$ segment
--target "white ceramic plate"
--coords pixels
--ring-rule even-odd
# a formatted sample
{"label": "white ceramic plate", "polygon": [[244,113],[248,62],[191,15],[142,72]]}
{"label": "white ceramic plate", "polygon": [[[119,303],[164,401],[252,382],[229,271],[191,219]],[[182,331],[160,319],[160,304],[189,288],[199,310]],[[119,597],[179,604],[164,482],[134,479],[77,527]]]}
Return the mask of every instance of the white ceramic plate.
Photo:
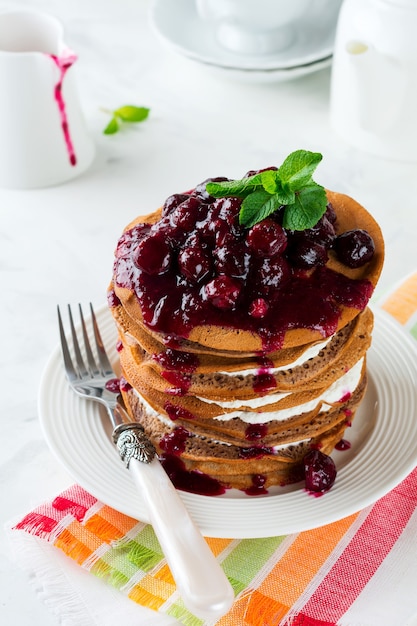
{"label": "white ceramic plate", "polygon": [[[265,496],[251,497],[232,489],[219,498],[179,492],[193,518],[206,536],[237,538],[264,537],[299,532],[332,522],[354,513],[377,500],[398,484],[417,465],[417,349],[413,341],[393,318],[376,309],[373,342],[368,354],[368,389],[352,426],[345,435],[352,445],[348,451],[333,453],[339,474],[332,489],[320,497],[311,497],[304,489],[302,483],[272,490]],[[56,347],[47,364],[41,383],[39,397],[39,411],[42,427],[49,446],[75,480],[99,500],[132,517],[147,521],[146,510],[112,442],[109,421],[96,403],[79,398],[68,387],[62,366],[60,348]],[[104,342],[113,360],[117,362],[115,325],[108,310],[105,306],[97,315]]]}
{"label": "white ceramic plate", "polygon": [[336,26],[341,0],[334,0],[326,11],[320,10],[321,0],[316,0],[313,7],[308,14],[297,22],[295,40],[286,49],[274,54],[250,55],[235,53],[224,48],[217,41],[211,22],[200,19],[196,11],[194,0],[153,0],[150,11],[151,22],[156,32],[163,42],[172,50],[196,61],[218,66],[223,69],[258,70],[280,70],[313,64],[332,55]]}

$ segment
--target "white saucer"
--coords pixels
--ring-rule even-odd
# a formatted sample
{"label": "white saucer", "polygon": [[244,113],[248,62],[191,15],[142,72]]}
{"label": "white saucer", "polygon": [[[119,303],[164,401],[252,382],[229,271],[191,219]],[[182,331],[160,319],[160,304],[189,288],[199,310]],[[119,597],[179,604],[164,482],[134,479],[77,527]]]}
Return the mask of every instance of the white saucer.
{"label": "white saucer", "polygon": [[303,65],[281,69],[267,69],[263,70],[249,69],[238,69],[230,67],[225,67],[204,62],[199,63],[211,73],[245,83],[274,83],[292,80],[331,66],[332,56],[314,62]]}
{"label": "white saucer", "polygon": [[200,19],[196,11],[194,0],[153,0],[150,11],[150,20],[155,30],[164,43],[173,50],[191,59],[221,68],[223,70],[279,71],[283,70],[307,68],[311,70],[322,69],[315,66],[316,62],[327,62],[333,51],[334,37],[341,0],[335,0],[330,5],[332,9],[325,12],[318,11],[321,0],[317,0],[317,9],[310,12],[295,25],[296,35],[292,44],[284,50],[274,54],[250,55],[236,53],[228,50],[218,43],[211,22]]}

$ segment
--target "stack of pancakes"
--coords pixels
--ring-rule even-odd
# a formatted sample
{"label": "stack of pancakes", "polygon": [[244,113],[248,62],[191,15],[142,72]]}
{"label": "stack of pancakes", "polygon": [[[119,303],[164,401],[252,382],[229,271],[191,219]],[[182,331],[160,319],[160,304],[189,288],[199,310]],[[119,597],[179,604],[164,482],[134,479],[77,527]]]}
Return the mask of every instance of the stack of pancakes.
{"label": "stack of pancakes", "polygon": [[[263,493],[270,485],[284,485],[302,478],[303,458],[313,447],[329,455],[352,422],[366,388],[366,354],[371,342],[373,315],[366,305],[381,272],[384,253],[383,239],[378,225],[364,208],[347,196],[326,192],[334,213],[336,235],[354,229],[366,229],[375,243],[375,252],[370,262],[355,269],[343,265],[331,250],[325,267],[302,272],[293,269],[285,288],[288,295],[304,281],[309,288],[306,298],[323,298],[326,280],[316,280],[317,293],[311,285],[313,272],[327,272],[353,293],[358,286],[360,298],[343,298],[332,304],[332,323],[327,323],[324,301],[321,321],[299,324],[299,312],[281,330],[272,325],[278,341],[264,340],[268,317],[261,323],[242,324],[242,314],[234,307],[222,312],[219,319],[210,316],[209,303],[203,301],[200,318],[182,311],[188,322],[175,325],[175,314],[165,324],[150,322],[149,309],[155,314],[174,295],[169,291],[158,290],[158,284],[167,285],[167,274],[143,277],[134,260],[138,242],[166,219],[161,210],[130,223],[119,242],[108,299],[119,333],[119,351],[122,374],[121,391],[127,408],[133,419],[141,423],[177,487],[202,493],[221,493],[224,488],[238,488],[250,493]],[[178,282],[178,268],[173,264],[172,277],[184,291],[184,281]],[[250,279],[244,283],[244,293],[251,291]],[[171,235],[170,244],[174,256],[176,244]],[[211,199],[204,198],[209,211]],[[194,291],[202,294],[201,284]]]}

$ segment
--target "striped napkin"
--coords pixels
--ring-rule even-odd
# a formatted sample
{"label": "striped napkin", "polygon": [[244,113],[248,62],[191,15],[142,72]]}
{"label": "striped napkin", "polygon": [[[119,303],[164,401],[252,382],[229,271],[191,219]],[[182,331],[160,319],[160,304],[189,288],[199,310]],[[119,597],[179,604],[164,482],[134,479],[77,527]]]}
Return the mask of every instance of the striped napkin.
{"label": "striped napkin", "polygon": [[[236,600],[229,613],[216,622],[217,626],[405,626],[417,608],[415,593],[417,582],[417,467],[399,486],[368,508],[337,522],[309,531],[291,535],[258,539],[208,538],[208,543],[224,569],[235,591]],[[136,603],[172,617],[186,626],[210,626],[205,622],[188,612],[176,590],[175,584],[151,526],[121,514],[100,502],[76,484],[57,496],[54,500],[34,509],[14,525],[12,532],[21,531],[54,545],[82,568]],[[417,272],[405,280],[379,304],[398,319],[417,340]]]}

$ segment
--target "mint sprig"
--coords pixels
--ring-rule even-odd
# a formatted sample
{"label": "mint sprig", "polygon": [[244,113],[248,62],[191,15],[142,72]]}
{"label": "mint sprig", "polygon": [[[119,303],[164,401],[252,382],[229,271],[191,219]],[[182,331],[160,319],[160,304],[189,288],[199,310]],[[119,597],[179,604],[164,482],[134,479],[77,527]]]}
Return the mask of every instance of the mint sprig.
{"label": "mint sprig", "polygon": [[303,230],[311,228],[317,223],[326,210],[327,200],[325,189],[313,181],[312,176],[317,166],[322,159],[322,154],[301,150],[297,150],[289,155],[284,161],[278,170],[267,170],[240,180],[207,183],[206,190],[212,196],[217,198],[234,196],[243,198],[239,216],[240,225],[250,228],[279,209],[283,210],[283,227],[290,230]]}
{"label": "mint sprig", "polygon": [[138,123],[144,121],[149,116],[150,109],[145,107],[140,107],[133,105],[125,105],[113,110],[101,109],[105,112],[111,115],[111,119],[103,131],[103,133],[108,135],[117,133],[120,129],[123,123]]}

